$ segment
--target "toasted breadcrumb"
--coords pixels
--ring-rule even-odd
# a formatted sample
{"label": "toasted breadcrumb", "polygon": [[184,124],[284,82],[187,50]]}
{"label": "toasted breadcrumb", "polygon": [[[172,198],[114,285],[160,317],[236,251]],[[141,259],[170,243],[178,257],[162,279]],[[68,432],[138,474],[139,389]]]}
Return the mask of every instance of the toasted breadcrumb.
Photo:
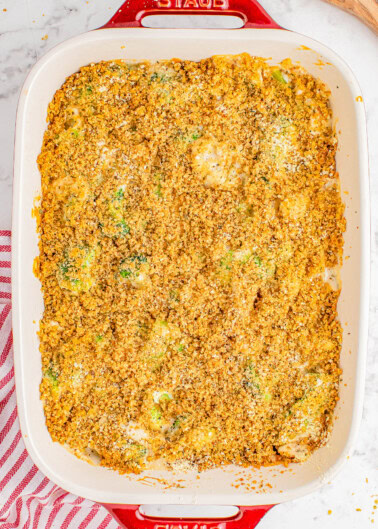
{"label": "toasted breadcrumb", "polygon": [[139,472],[156,459],[177,467],[204,469],[232,463],[240,465],[268,465],[306,460],[327,438],[338,396],[339,362],[342,334],[336,311],[340,288],[337,271],[341,263],[345,222],[335,163],[337,142],[331,123],[330,93],[324,84],[287,60],[274,68],[261,59],[244,54],[237,56],[217,56],[196,62],[177,60],[131,64],[119,60],[88,65],[68,78],[49,105],[46,130],[38,162],[42,178],[42,199],[39,216],[40,255],[35,267],[42,284],[45,308],[39,331],[43,370],[41,390],[47,425],[53,440],[120,472]]}

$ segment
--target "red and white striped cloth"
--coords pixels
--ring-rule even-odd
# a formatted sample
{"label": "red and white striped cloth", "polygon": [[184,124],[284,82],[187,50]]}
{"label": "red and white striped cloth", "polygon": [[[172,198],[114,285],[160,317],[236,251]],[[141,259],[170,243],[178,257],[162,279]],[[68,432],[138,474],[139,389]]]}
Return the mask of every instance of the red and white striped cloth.
{"label": "red and white striped cloth", "polygon": [[60,488],[43,475],[33,463],[26,450],[21,435],[17,412],[14,375],[11,318],[11,276],[10,272],[11,232],[0,230],[0,529],[118,529],[118,525],[103,507],[69,493]]}

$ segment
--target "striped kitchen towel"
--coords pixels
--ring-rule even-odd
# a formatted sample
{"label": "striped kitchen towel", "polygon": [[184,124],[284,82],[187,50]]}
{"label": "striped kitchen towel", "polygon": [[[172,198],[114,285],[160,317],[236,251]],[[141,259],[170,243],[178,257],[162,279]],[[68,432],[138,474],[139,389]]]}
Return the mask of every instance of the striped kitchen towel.
{"label": "striped kitchen towel", "polygon": [[21,435],[17,412],[14,375],[11,318],[11,278],[10,269],[11,242],[10,231],[0,231],[0,529],[118,529],[118,525],[103,507],[64,491],[43,475],[33,463],[25,448]]}

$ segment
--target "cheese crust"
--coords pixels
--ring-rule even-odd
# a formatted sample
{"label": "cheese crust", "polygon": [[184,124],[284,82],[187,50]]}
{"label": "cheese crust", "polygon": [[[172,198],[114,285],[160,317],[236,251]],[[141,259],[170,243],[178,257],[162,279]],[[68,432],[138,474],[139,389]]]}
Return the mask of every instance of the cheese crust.
{"label": "cheese crust", "polygon": [[35,266],[42,285],[45,308],[39,331],[43,370],[40,391],[50,436],[83,456],[94,453],[100,464],[124,472],[139,472],[159,459],[169,466],[186,463],[200,470],[232,463],[240,465],[267,465],[305,460],[328,438],[338,394],[342,330],[337,317],[338,283],[334,279],[341,264],[345,222],[335,162],[337,144],[327,86],[287,59],[274,68],[262,59],[243,54],[238,56],[216,56],[197,62],[178,60],[131,64],[119,60],[88,65],[67,79],[49,104],[46,130],[38,162],[42,179],[42,199],[39,211],[40,255]]}

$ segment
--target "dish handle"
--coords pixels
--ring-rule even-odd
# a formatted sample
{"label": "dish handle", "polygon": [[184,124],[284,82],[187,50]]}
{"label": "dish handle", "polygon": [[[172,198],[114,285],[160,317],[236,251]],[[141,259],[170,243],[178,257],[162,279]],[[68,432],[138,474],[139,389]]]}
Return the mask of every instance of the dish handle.
{"label": "dish handle", "polygon": [[255,528],[261,519],[273,505],[255,506],[243,506],[239,507],[239,512],[233,517],[225,519],[203,519],[163,518],[147,517],[140,512],[138,505],[124,505],[102,504],[122,527],[120,528],[131,529],[244,529],[251,529]]}
{"label": "dish handle", "polygon": [[108,28],[143,27],[142,21],[146,16],[167,14],[172,15],[222,15],[235,16],[241,18],[244,22],[243,28],[266,28],[281,29],[256,0],[131,0],[127,0],[118,10],[115,14],[101,29]]}

